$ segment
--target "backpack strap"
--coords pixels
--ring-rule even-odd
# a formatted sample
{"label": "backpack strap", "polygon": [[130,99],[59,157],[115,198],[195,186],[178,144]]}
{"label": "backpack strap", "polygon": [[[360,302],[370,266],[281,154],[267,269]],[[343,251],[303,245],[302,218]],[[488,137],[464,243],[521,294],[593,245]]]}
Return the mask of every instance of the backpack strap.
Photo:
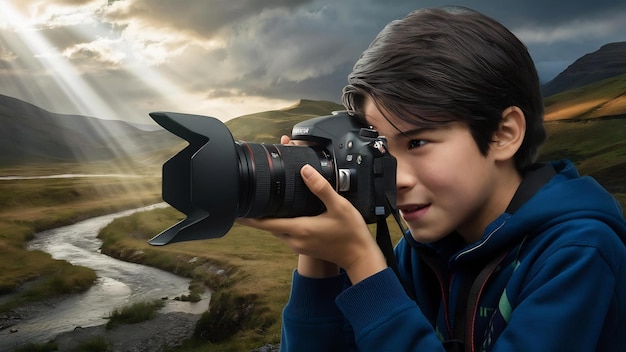
{"label": "backpack strap", "polygon": [[486,263],[476,275],[465,280],[460,287],[455,316],[453,331],[454,340],[465,342],[464,351],[474,351],[474,321],[477,311],[478,304],[480,297],[487,282],[495,270],[509,253],[509,250],[500,255],[496,256],[490,261]]}

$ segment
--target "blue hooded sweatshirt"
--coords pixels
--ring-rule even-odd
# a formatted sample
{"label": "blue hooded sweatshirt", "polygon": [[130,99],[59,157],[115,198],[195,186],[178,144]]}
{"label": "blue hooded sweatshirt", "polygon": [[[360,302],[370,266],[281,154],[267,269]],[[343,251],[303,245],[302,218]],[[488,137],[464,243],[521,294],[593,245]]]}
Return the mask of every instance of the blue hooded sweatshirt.
{"label": "blue hooded sweatshirt", "polygon": [[[591,177],[580,177],[572,163],[563,160],[540,169],[549,171],[548,176],[528,194],[515,195],[509,208],[487,227],[481,240],[468,245],[459,236],[452,234],[439,242],[426,245],[417,243],[408,235],[401,239],[395,249],[399,275],[387,269],[351,286],[345,274],[332,278],[314,279],[294,274],[290,299],[284,310],[281,351],[453,351],[626,351],[626,223],[618,202]],[[528,186],[528,181],[542,172],[537,171],[526,174],[518,192]]]}

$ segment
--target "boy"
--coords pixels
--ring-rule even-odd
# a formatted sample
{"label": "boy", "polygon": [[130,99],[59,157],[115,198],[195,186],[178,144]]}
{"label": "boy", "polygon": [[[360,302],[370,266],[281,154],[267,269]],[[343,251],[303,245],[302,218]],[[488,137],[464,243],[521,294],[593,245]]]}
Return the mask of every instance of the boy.
{"label": "boy", "polygon": [[545,138],[542,100],[537,73],[524,45],[501,24],[467,8],[418,10],[384,28],[355,65],[342,96],[347,109],[387,138],[389,151],[397,158],[397,202],[409,231],[394,249],[400,275],[393,273],[357,210],[308,165],[300,171],[309,189],[323,201],[328,211],[318,216],[287,219],[241,219],[244,224],[271,231],[300,255],[289,302],[284,310],[281,349],[287,351],[596,351],[626,351],[626,225],[618,203],[590,177],[579,177],[573,165],[565,160],[543,165],[534,163],[536,151]]}

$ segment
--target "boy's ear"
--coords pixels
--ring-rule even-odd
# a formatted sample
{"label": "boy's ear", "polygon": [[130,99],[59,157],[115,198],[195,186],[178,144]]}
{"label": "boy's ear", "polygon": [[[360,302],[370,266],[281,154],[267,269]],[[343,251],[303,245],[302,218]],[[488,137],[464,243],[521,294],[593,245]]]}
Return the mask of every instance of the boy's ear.
{"label": "boy's ear", "polygon": [[497,129],[494,133],[490,147],[490,151],[496,160],[505,160],[512,159],[515,154],[520,148],[525,136],[526,128],[526,120],[523,112],[518,106],[511,106],[503,110],[502,115],[502,119]]}

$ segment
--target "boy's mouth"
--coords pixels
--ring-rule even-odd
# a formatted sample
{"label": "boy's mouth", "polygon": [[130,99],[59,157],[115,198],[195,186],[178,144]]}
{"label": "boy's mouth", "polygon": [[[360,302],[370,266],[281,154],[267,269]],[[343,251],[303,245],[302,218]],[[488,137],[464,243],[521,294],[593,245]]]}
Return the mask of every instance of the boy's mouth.
{"label": "boy's mouth", "polygon": [[404,213],[408,213],[418,211],[429,206],[429,204],[421,204],[417,205],[413,205],[399,206],[399,210],[403,212]]}
{"label": "boy's mouth", "polygon": [[416,220],[426,213],[431,204],[413,204],[411,205],[404,205],[398,207],[404,219],[408,221],[411,220]]}

